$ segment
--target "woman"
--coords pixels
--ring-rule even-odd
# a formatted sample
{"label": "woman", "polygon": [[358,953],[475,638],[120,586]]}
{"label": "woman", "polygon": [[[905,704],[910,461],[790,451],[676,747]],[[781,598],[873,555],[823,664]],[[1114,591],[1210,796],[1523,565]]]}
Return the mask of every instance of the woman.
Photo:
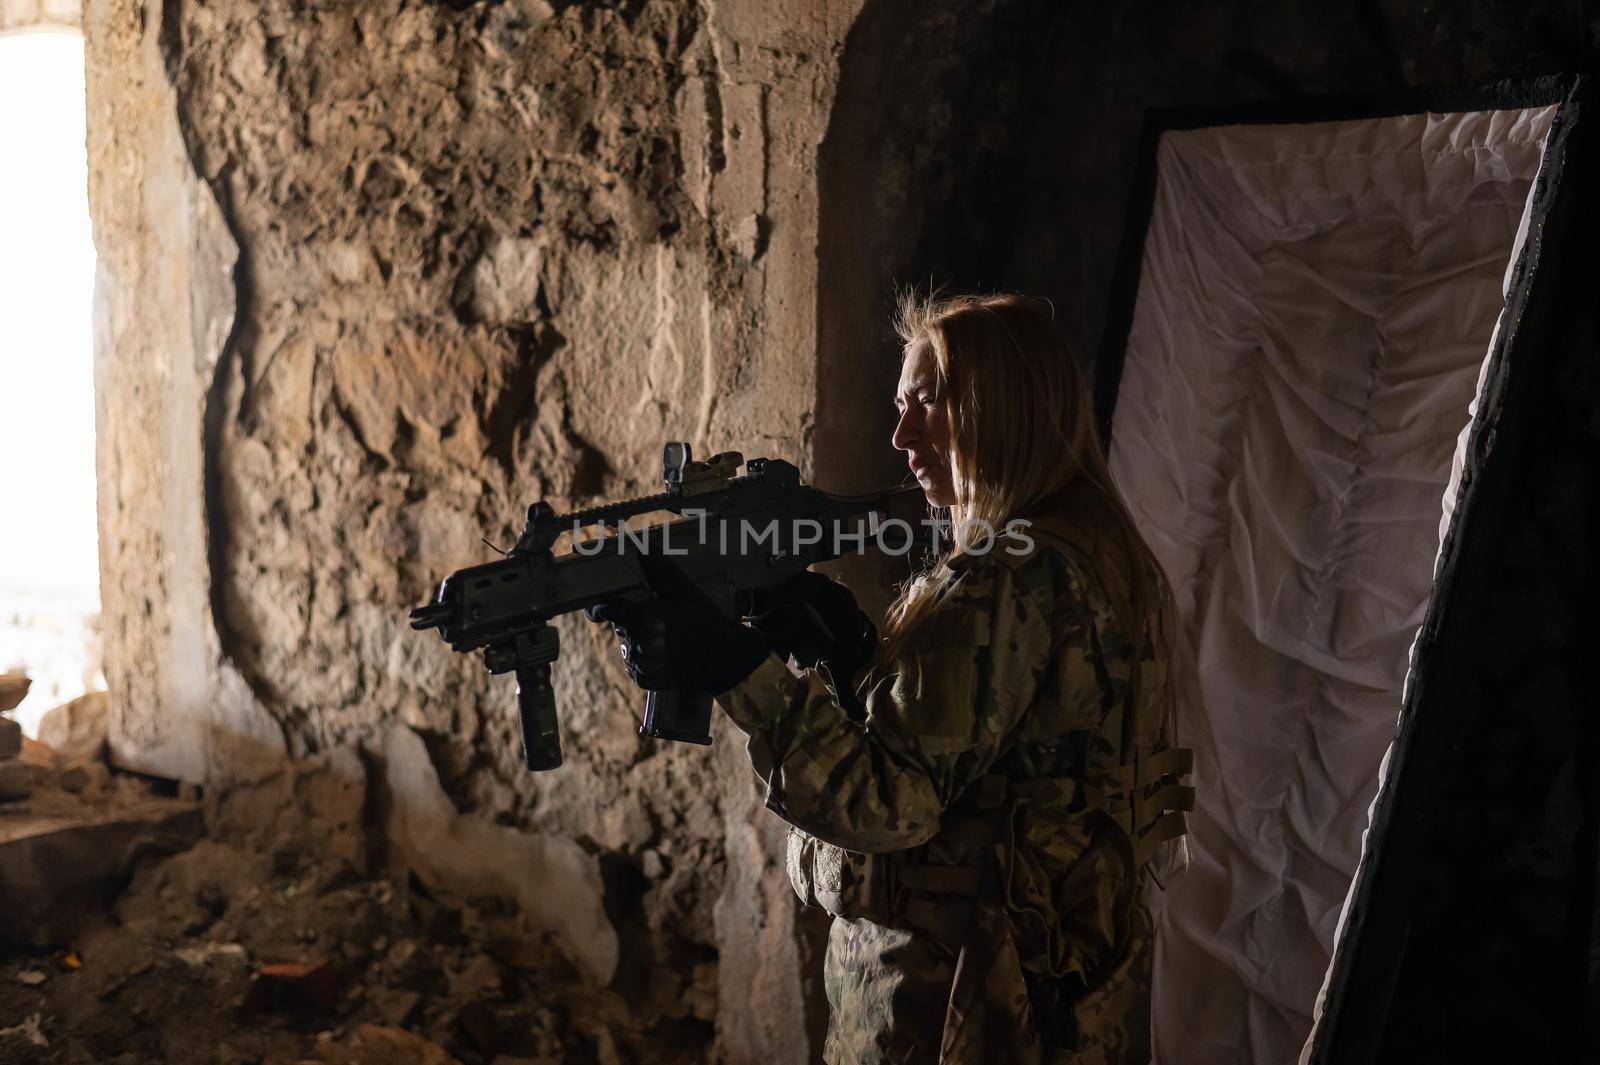
{"label": "woman", "polygon": [[[823,979],[832,1009],[824,1056],[828,1063],[1050,1061],[1117,1063],[1147,1061],[1152,939],[1140,874],[1157,844],[1182,834],[1189,753],[1170,747],[1169,598],[1163,579],[1111,482],[1096,435],[1086,385],[1044,303],[1013,295],[906,301],[897,320],[904,349],[893,438],[930,503],[970,531],[892,604],[882,643],[843,587],[811,573],[789,589],[788,604],[740,626],[692,598],[600,614],[617,623],[632,676],[644,686],[708,690],[749,739],[749,755],[773,809],[792,825],[788,871],[801,898],[834,914]],[[825,669],[792,671],[771,652],[795,647],[801,616],[823,620]],[[872,659],[858,683],[853,666]]]}

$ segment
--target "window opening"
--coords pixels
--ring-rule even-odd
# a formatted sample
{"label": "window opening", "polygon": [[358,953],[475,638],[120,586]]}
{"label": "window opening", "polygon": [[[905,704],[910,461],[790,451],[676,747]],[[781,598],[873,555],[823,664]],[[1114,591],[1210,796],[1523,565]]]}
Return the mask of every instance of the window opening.
{"label": "window opening", "polygon": [[77,34],[29,31],[0,37],[0,348],[0,672],[25,671],[33,681],[27,696],[12,714],[31,736],[46,710],[92,690],[103,690],[95,629],[99,608],[94,419],[92,312],[95,259],[87,201],[83,41]]}

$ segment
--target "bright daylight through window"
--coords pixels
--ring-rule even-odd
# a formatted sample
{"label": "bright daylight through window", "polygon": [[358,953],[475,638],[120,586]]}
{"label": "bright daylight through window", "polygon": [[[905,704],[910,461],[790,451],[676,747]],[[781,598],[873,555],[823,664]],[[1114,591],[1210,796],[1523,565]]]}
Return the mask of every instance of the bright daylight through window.
{"label": "bright daylight through window", "polygon": [[83,45],[80,36],[56,33],[25,33],[0,37],[0,216],[0,672],[27,672],[34,684],[15,715],[31,735],[45,710],[101,686],[92,626],[99,609],[95,498],[94,415],[91,321],[95,260],[87,205]]}

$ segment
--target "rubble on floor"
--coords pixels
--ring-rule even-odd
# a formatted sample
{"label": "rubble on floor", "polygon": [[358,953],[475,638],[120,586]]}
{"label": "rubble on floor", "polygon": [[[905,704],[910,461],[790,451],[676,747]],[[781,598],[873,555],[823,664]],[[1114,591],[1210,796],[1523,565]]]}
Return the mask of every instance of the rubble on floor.
{"label": "rubble on floor", "polygon": [[14,709],[26,696],[31,686],[31,680],[26,673],[8,672],[0,674],[0,713]]}
{"label": "rubble on floor", "polygon": [[87,760],[100,761],[105,755],[107,736],[108,693],[102,691],[87,693],[47,712],[39,721],[37,738],[52,749],[66,763]]}
{"label": "rubble on floor", "polygon": [[[45,744],[26,740],[14,761],[28,769],[28,797],[0,804],[0,1050],[0,1065],[25,1062],[49,1065],[219,1062],[225,1065],[371,1065],[412,1062],[434,1065],[529,1065],[536,1062],[671,1063],[705,1061],[711,1036],[710,996],[688,994],[679,1009],[641,1008],[614,988],[598,987],[551,945],[542,950],[492,934],[507,918],[497,903],[446,904],[413,875],[392,879],[367,798],[359,754],[345,750],[298,763],[265,780],[203,795],[106,768],[91,729],[76,733],[97,755],[68,761]],[[60,890],[70,882],[91,880],[95,890]]]}

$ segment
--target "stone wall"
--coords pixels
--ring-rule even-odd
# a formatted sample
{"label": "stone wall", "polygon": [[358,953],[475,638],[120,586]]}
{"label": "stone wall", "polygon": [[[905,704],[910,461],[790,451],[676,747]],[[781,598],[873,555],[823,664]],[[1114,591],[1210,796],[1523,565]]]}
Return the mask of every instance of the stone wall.
{"label": "stone wall", "polygon": [[[254,778],[284,761],[355,747],[377,768],[394,860],[446,895],[495,894],[516,901],[523,934],[550,937],[591,980],[636,986],[644,1012],[694,1022],[730,1061],[808,1059],[794,903],[781,873],[781,826],[762,808],[736,735],[721,728],[711,750],[641,740],[638,700],[604,632],[578,619],[563,624],[557,688],[568,764],[536,777],[518,764],[511,685],[405,623],[441,575],[514,538],[527,503],[546,497],[559,509],[654,490],[664,439],[808,461],[815,390],[815,163],[851,2],[788,10],[752,3],[275,3],[92,1],[87,7],[92,207],[101,259],[97,332],[103,577],[114,755],[126,766],[219,785]],[[723,1008],[692,1005],[709,976]]]}

